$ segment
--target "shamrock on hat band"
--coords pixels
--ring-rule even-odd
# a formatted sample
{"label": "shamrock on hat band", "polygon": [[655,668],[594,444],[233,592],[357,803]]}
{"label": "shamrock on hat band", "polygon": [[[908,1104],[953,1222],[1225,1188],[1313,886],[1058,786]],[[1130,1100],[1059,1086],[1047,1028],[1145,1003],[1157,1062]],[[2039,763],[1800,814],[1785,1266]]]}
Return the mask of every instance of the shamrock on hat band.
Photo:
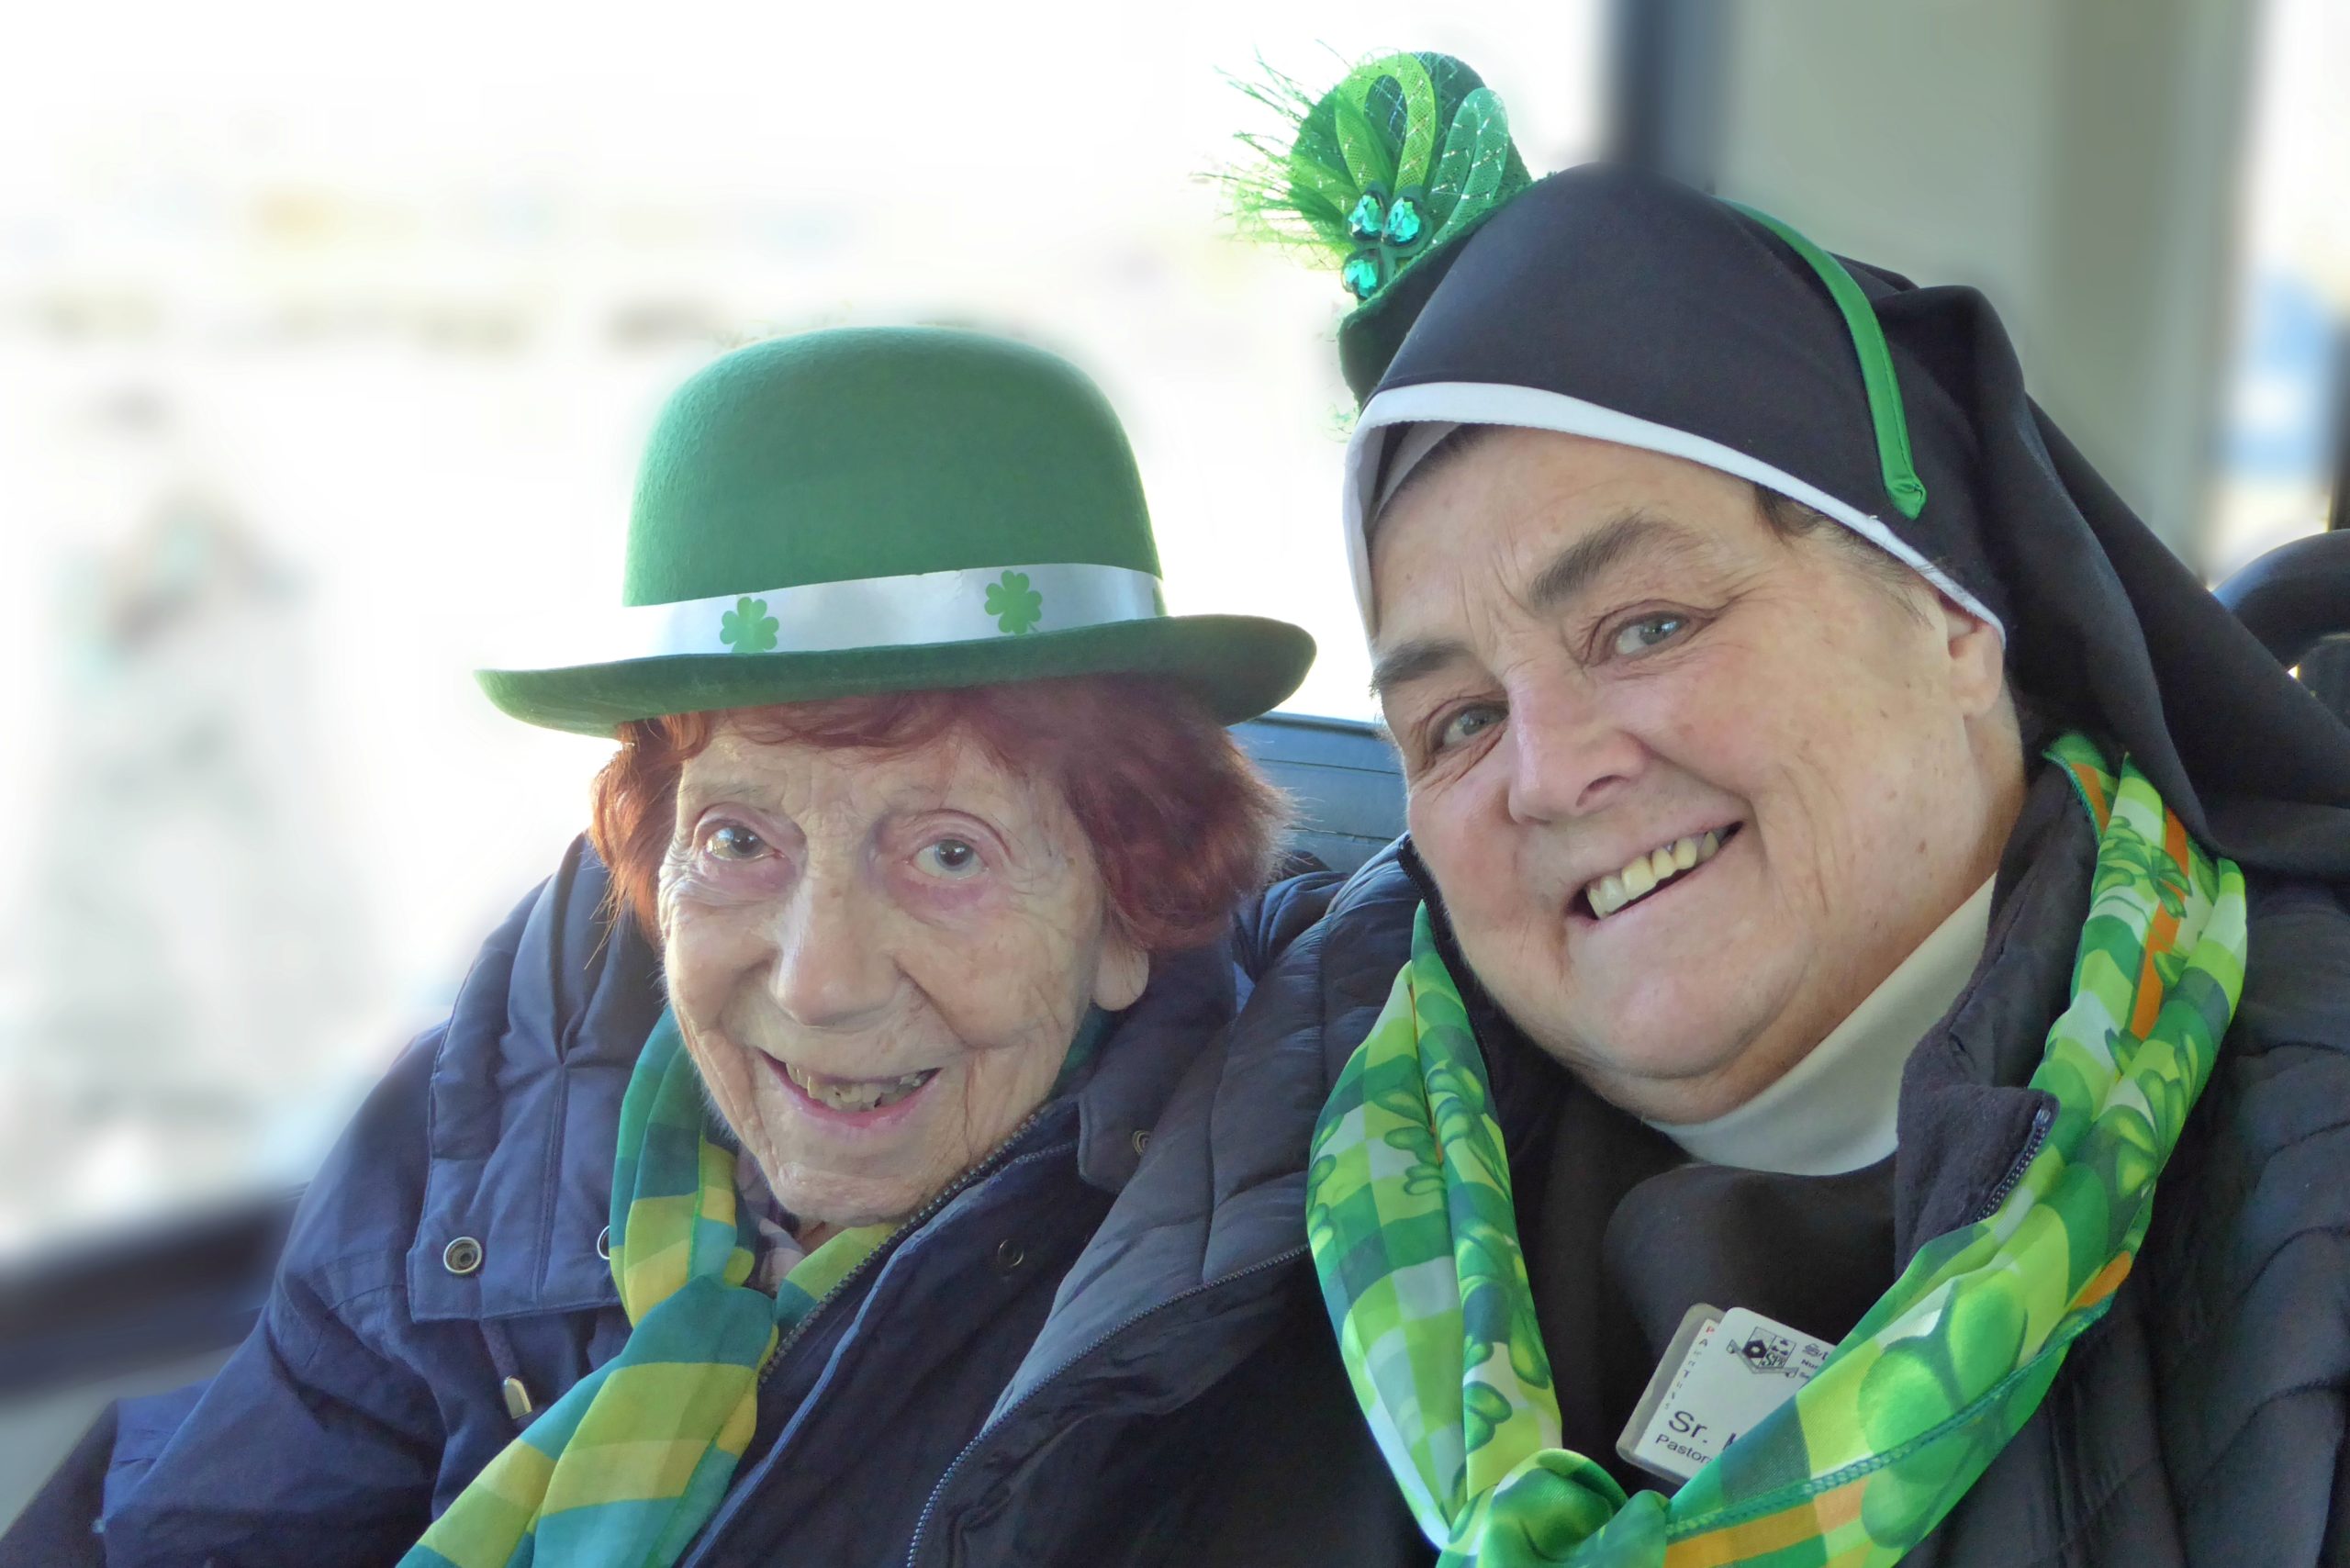
{"label": "shamrock on hat band", "polygon": [[1160,578],[1133,568],[1066,562],[936,571],[768,588],[623,609],[558,657],[541,656],[509,667],[546,669],[670,655],[826,653],[880,645],[929,645],[1150,620],[1165,615]]}

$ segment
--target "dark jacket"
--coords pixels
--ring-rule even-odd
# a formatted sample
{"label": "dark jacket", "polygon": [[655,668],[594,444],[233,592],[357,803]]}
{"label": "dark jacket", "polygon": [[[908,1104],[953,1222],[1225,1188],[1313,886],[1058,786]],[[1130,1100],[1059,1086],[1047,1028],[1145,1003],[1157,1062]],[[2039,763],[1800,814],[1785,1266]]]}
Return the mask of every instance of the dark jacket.
{"label": "dark jacket", "polygon": [[[2254,877],[2246,989],[2213,1075],[2160,1182],[2153,1227],[2109,1315],[2077,1342],[2046,1401],[1952,1515],[1907,1561],[1922,1568],[2226,1568],[2350,1562],[2350,913],[2337,890]],[[1572,1446],[1608,1464],[1631,1487],[1663,1484],[1619,1464],[1612,1446],[1684,1308],[1696,1300],[1749,1306],[1839,1338],[1925,1239],[1990,1211],[2044,1130],[2048,1098],[2024,1086],[2066,997],[2094,861],[2095,835],[2067,785],[2051,769],[2037,780],[2001,865],[1986,954],[1961,999],[1913,1054],[1901,1092],[1898,1152],[1878,1168],[1840,1178],[1784,1178],[1688,1164],[1660,1136],[1587,1094],[1465,985],[1509,1143],[1528,1258]],[[1410,910],[1428,886],[1406,849],[1344,889],[1326,920],[1283,949],[1281,924],[1266,928],[1253,958],[1268,965],[1234,1034],[1252,1056],[1319,1038],[1325,1079],[1361,1037],[1407,946]],[[1426,1563],[1433,1555],[1414,1542],[1395,1555],[1345,1562]],[[1319,892],[1289,892],[1291,929]],[[1305,1137],[1313,1112],[1300,1106],[1294,1139]]]}
{"label": "dark jacket", "polygon": [[[1315,1074],[1225,1059],[1221,1032],[1236,1000],[1232,955],[1222,947],[1161,960],[1144,998],[1119,1019],[1084,1083],[1046,1110],[812,1317],[763,1386],[758,1433],[727,1498],[686,1563],[925,1564],[1315,1563],[1401,1518],[1354,1413],[1315,1302],[1299,1223],[1297,1132]],[[446,1025],[416,1042],[375,1091],[307,1196],[260,1325],[210,1384],[180,1400],[126,1406],[106,1487],[105,1560],[115,1564],[356,1564],[392,1562],[522,1424],[508,1409],[512,1387],[540,1411],[617,1349],[628,1332],[598,1241],[606,1218],[619,1097],[661,1003],[656,959],[634,931],[604,922],[605,873],[583,844],[486,945]],[[1323,1519],[1345,1491],[1299,1488],[1296,1456],[1347,1455],[1362,1523]]]}
{"label": "dark jacket", "polygon": [[[876,1466],[905,1425],[881,1420],[857,1449],[865,1400],[889,1390],[890,1347],[964,1317],[941,1311],[838,1325],[826,1366],[839,1369],[764,1464],[747,1465],[705,1561],[963,1563],[1422,1564],[1431,1561],[1369,1443],[1337,1366],[1302,1239],[1305,1143],[1330,1082],[1388,996],[1421,894],[1405,848],[1347,879],[1310,878],[1275,887],[1243,921],[1236,957],[1254,989],[1229,1031],[1169,1049],[1188,1067],[1118,1046],[1078,1100],[1077,1163],[1109,1204],[1007,1378],[943,1374],[921,1396],[959,1430],[953,1458]],[[2079,1342],[2042,1409],[1914,1561],[1943,1568],[2074,1564],[2117,1568],[2350,1561],[2344,1427],[2350,1350],[2350,913],[2331,890],[2255,879],[2246,991],[2219,1066],[2162,1182],[2154,1228],[2109,1316]],[[2067,987],[2094,849],[2086,820],[2053,774],[2038,783],[2002,867],[1986,959],[1957,1005],[1917,1049],[1902,1092],[1900,1151],[1878,1171],[1793,1195],[1881,1210],[1875,1241],[1886,1282],[1921,1240],[1981,1211],[2040,1133],[2043,1099],[2022,1085]],[[1631,1182],[1672,1189],[1692,1238],[1755,1194],[1699,1166],[1647,1174],[1638,1125],[1594,1103],[1488,1011],[1479,1025],[1511,1140],[1530,1264],[1538,1275],[1604,1278],[1607,1249],[1569,1212],[1583,1192],[1628,1181],[1602,1164],[1621,1148]],[[376,1561],[319,1544],[326,1518],[353,1496],[341,1463],[271,1486],[248,1462],[212,1454],[204,1414],[115,1509],[160,1550],[125,1562],[268,1562],[241,1528],[292,1507],[297,1562]],[[1584,1309],[1537,1283],[1571,1425],[1621,1423],[1608,1384],[1644,1381],[1657,1353],[1603,1289]],[[289,1374],[265,1325],[223,1383],[272,1389],[270,1403],[303,1408],[298,1439],[346,1442],[356,1408],[310,1394],[303,1380],[322,1365],[396,1389],[418,1379],[351,1331]],[[488,1318],[439,1324],[448,1341],[420,1379],[487,1423],[498,1409]],[[408,1217],[394,1245],[435,1268],[442,1239],[410,1193],[414,1172],[394,1172],[384,1202]],[[373,1294],[353,1283],[330,1320],[388,1322],[408,1271],[377,1265]],[[585,1205],[571,1233],[585,1247],[600,1217],[601,1177],[583,1170],[576,1203],[556,1182],[522,1185],[558,1212]],[[606,1352],[578,1308],[503,1320],[570,1334],[582,1367]],[[273,1325],[317,1291],[319,1243],[298,1240]],[[951,1225],[948,1208],[927,1271],[972,1248],[984,1261],[1001,1231]],[[543,1013],[551,1038],[579,1041],[591,994]],[[1136,1170],[1130,1108],[1157,1102],[1156,1127]],[[560,879],[539,902],[584,911],[592,900]],[[1121,1058],[1136,1076],[1172,1089],[1112,1093]],[[515,1118],[498,1141],[547,1147],[529,1118]],[[431,1450],[419,1398],[410,1473]],[[529,964],[570,949],[522,941]],[[1685,1288],[1707,1290],[1703,1245]],[[415,1518],[373,1537],[379,1555]]]}

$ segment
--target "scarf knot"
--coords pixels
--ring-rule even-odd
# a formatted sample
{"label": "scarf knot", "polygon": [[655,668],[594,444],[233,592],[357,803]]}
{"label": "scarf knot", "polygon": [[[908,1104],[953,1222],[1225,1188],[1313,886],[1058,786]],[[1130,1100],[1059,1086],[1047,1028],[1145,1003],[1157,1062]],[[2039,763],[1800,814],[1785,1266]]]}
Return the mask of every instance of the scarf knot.
{"label": "scarf knot", "polygon": [[841,1231],[798,1260],[770,1295],[750,1283],[761,1243],[756,1214],[737,1193],[735,1157],[713,1138],[703,1086],[672,1015],[665,1010],[638,1060],[622,1101],[610,1219],[610,1268],[632,1331],[616,1357],[578,1382],[498,1454],[402,1559],[401,1568],[528,1568],[541,1552],[560,1568],[665,1568],[677,1560],[714,1514],[756,1428],[758,1379],[779,1342],[889,1237],[886,1224]]}

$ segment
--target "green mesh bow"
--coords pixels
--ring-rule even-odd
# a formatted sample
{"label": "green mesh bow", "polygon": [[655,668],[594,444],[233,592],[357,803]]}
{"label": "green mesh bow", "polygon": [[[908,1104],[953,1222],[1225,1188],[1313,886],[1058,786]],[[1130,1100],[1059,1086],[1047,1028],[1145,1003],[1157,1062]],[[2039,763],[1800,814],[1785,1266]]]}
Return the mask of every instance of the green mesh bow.
{"label": "green mesh bow", "polygon": [[1360,65],[1333,90],[1315,98],[1290,78],[1270,72],[1268,83],[1244,84],[1244,91],[1295,125],[1287,140],[1245,134],[1241,140],[1264,158],[1265,167],[1237,173],[1230,182],[1242,220],[1266,238],[1306,246],[1337,261],[1343,284],[1358,301],[1369,303],[1407,268],[1460,237],[1531,181],[1511,140],[1503,102],[1465,63],[1447,55],[1423,52],[1390,54]]}

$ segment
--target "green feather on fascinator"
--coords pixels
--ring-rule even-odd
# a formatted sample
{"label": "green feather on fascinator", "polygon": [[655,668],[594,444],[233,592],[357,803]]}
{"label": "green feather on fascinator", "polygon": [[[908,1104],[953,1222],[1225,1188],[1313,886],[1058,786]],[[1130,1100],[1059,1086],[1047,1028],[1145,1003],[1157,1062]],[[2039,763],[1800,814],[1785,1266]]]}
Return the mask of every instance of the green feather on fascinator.
{"label": "green feather on fascinator", "polygon": [[1511,139],[1502,101],[1468,65],[1448,55],[1420,52],[1391,54],[1367,61],[1330,91],[1315,98],[1291,78],[1268,70],[1263,83],[1243,83],[1243,90],[1295,127],[1290,137],[1241,136],[1264,162],[1229,177],[1235,206],[1244,225],[1260,237],[1308,249],[1336,263],[1343,284],[1362,309],[1380,299],[1398,277],[1463,236],[1531,181]]}

